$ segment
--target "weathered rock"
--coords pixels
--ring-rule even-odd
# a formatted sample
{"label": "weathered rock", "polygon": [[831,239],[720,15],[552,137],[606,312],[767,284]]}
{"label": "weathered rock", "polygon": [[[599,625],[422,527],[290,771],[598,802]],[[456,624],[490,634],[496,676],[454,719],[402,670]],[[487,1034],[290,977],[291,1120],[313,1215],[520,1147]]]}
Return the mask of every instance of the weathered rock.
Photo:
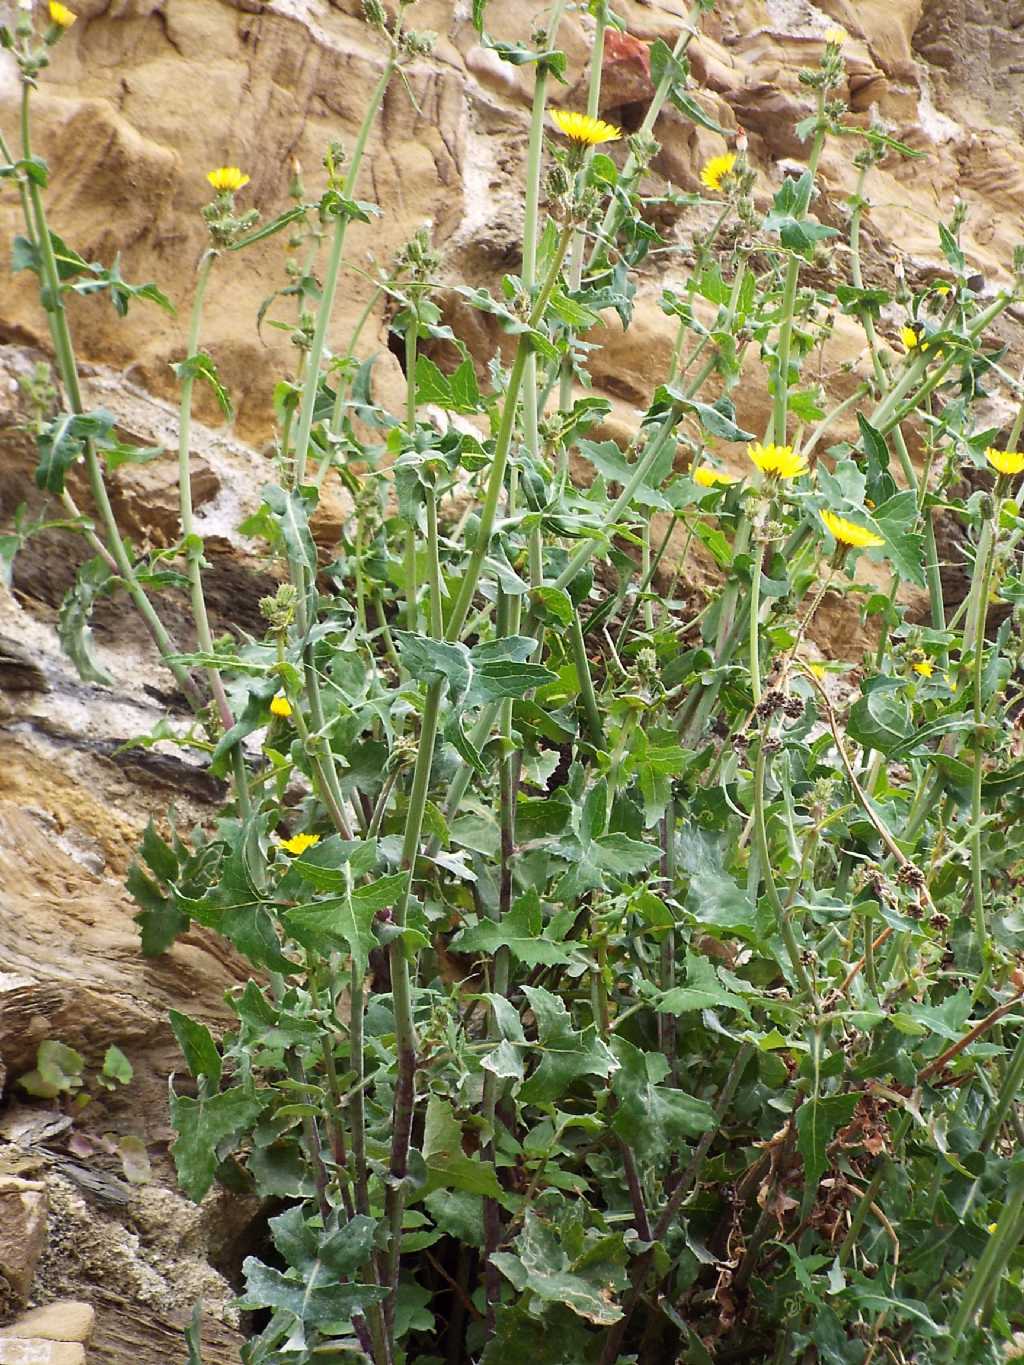
{"label": "weathered rock", "polygon": [[95,1324],[95,1311],[91,1304],[73,1300],[62,1300],[30,1311],[20,1316],[13,1324],[0,1329],[0,1338],[24,1338],[57,1342],[75,1342],[86,1344],[90,1340]]}
{"label": "weathered rock", "polygon": [[39,1260],[45,1245],[47,1229],[47,1196],[45,1183],[11,1176],[0,1176],[0,1274],[19,1298],[24,1299],[31,1289]]}
{"label": "weathered rock", "polygon": [[0,1338],[0,1365],[84,1365],[87,1359],[84,1347],[78,1343],[42,1339]]}

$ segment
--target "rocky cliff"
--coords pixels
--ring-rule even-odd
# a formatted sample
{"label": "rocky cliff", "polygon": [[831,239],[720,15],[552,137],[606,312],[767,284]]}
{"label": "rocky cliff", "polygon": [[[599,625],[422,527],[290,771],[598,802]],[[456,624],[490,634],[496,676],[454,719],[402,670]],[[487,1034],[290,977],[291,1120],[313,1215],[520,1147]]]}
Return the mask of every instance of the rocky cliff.
{"label": "rocky cliff", "polygon": [[[140,628],[120,609],[100,609],[94,624],[98,653],[117,681],[111,690],[81,683],[56,644],[55,613],[84,550],[76,538],[57,530],[32,541],[0,594],[0,1054],[11,1079],[32,1068],[38,1042],[56,1038],[80,1050],[94,1070],[115,1042],[134,1064],[131,1086],[96,1098],[70,1126],[21,1101],[0,1117],[0,1174],[35,1230],[20,1241],[26,1265],[0,1265],[11,1286],[6,1305],[71,1296],[91,1301],[99,1315],[90,1360],[145,1363],[180,1356],[180,1329],[200,1293],[208,1304],[207,1361],[237,1360],[237,1337],[219,1309],[258,1228],[246,1206],[190,1208],[172,1190],[164,1092],[177,1052],[164,1018],[174,1003],[214,1023],[239,964],[199,929],[158,960],[142,960],[123,879],[147,819],[174,806],[183,827],[210,815],[217,785],[167,746],[122,749],[124,742],[152,728],[173,702]],[[283,209],[297,164],[313,190],[328,139],[352,140],[382,61],[353,0],[78,0],[79,17],[40,82],[36,147],[51,166],[51,224],[86,260],[121,260],[126,279],[158,282],[185,315],[204,240],[205,170],[230,161],[251,174],[246,201],[268,218]],[[963,241],[985,289],[1006,281],[1013,245],[1024,236],[1024,5],[1010,0],[720,0],[691,50],[696,96],[726,130],[745,129],[765,200],[800,147],[792,128],[809,110],[797,72],[818,57],[827,28],[847,29],[848,100],[857,119],[882,118],[893,135],[927,155],[912,163],[893,158],[868,176],[867,282],[942,274],[934,222],[963,197],[970,211]],[[331,342],[341,350],[372,295],[371,271],[428,221],[448,279],[482,285],[517,267],[530,77],[479,46],[465,0],[418,0],[411,21],[438,34],[435,47],[388,94],[357,193],[381,206],[381,219],[353,229]],[[297,362],[288,330],[254,326],[263,302],[286,284],[282,237],[218,263],[203,338],[236,402],[235,426],[224,428],[210,399],[195,441],[198,529],[206,537],[214,624],[256,625],[256,602],[271,580],[257,549],[237,533],[264,477],[274,386]],[[73,321],[90,400],[115,412],[122,432],[144,444],[174,444],[173,363],[184,355],[184,325],[138,305],[122,321],[102,299],[75,299]],[[656,302],[707,221],[699,209],[674,209],[661,226],[675,250],[653,257],[641,281],[635,325],[625,336],[613,322],[594,336],[593,382],[614,403],[608,434],[625,431],[667,362],[675,330]],[[46,331],[31,277],[5,281],[0,334],[0,523],[38,505],[20,383],[47,352]],[[629,31],[607,46],[603,114],[636,128],[651,94],[648,44],[675,40],[686,11],[682,0],[616,0]],[[171,458],[119,471],[113,489],[122,525],[140,545],[168,545],[178,534]],[[722,142],[670,110],[659,119],[657,172],[675,191],[696,191],[700,165]],[[840,316],[822,358],[822,379],[834,394],[850,393],[863,360],[861,333]],[[850,145],[831,142],[821,164],[821,218],[841,226],[855,175]],[[379,353],[374,382],[381,402],[401,402],[402,374],[388,347],[386,306],[376,303],[361,336],[360,354]],[[560,31],[569,71],[555,99],[579,108],[588,61],[588,19],[572,12]],[[487,14],[494,37],[523,37],[543,7],[532,0],[492,0]],[[501,340],[451,298],[448,318],[483,368]],[[149,1184],[126,1181],[116,1149],[123,1136],[141,1139],[153,1171]],[[17,125],[15,72],[0,61],[0,124],[10,139]],[[762,429],[769,399],[754,384],[737,389],[742,425]],[[0,234],[9,241],[19,228],[17,196],[0,192]],[[341,505],[331,490],[317,531],[326,546]],[[187,623],[169,602],[169,627],[187,645]],[[276,300],[265,320],[293,321],[287,300]],[[40,1198],[50,1203],[48,1239],[38,1234]],[[849,267],[840,246],[830,268],[843,279]]]}

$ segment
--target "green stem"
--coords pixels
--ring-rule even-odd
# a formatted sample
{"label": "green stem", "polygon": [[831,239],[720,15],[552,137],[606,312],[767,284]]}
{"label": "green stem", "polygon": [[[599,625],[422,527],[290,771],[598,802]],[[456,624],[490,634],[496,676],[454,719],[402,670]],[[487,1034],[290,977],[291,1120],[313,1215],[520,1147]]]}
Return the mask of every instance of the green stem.
{"label": "green stem", "polygon": [[982,785],[984,766],[984,723],[983,682],[985,647],[985,633],[994,559],[995,529],[1003,482],[1001,477],[993,495],[994,508],[991,515],[984,521],[977,551],[972,584],[973,600],[964,633],[964,652],[973,649],[972,682],[972,698],[974,725],[974,747],[972,781],[972,819],[971,850],[973,913],[976,945],[983,968],[988,960],[988,937],[985,911],[982,821],[983,810]]}
{"label": "green stem", "polygon": [[974,1269],[973,1275],[961,1292],[957,1308],[950,1325],[946,1349],[946,1360],[957,1361],[961,1342],[983,1301],[992,1289],[997,1286],[1009,1259],[1016,1247],[1019,1234],[1018,1226],[1024,1206],[1024,1181],[1018,1181],[1002,1208],[996,1227]]}
{"label": "green stem", "polygon": [[602,750],[607,747],[600,708],[594,688],[593,681],[578,609],[574,609],[570,629],[569,641],[588,728],[592,741],[597,748]]}
{"label": "green stem", "polygon": [[[323,355],[342,261],[345,237],[349,220],[345,214],[336,217],[317,318],[307,363],[306,377],[302,395],[295,451],[294,484],[297,488],[303,484]],[[388,61],[371,96],[357,135],[342,192],[346,198],[352,198],[370,130],[397,65],[393,59]]]}
{"label": "green stem", "polygon": [[[679,418],[679,409],[673,404],[658,430],[650,439],[646,450],[636,462],[632,474],[624,486],[619,496],[606,515],[605,526],[608,530],[615,525],[632,500],[633,496],[661,455],[667,443],[672,439],[674,427]],[[587,564],[601,542],[590,538],[579,547],[553,585],[558,588],[566,588]]]}
{"label": "green stem", "polygon": [[[641,126],[635,136],[640,145],[651,141],[654,127],[674,84],[676,64],[683,56],[696,34],[696,26],[704,7],[699,2],[691,8],[684,19],[680,33],[672,52],[673,61],[666,64],[666,70],[656,88]],[[617,229],[625,210],[617,197],[608,207],[597,234],[597,240],[591,256],[591,264]],[[642,168],[642,164],[631,150],[627,157],[618,178],[619,187],[627,190]]]}
{"label": "green stem", "polygon": [[[418,591],[416,561],[416,529],[414,524],[407,528],[404,561],[406,601],[407,605],[406,628],[413,633],[418,632]],[[410,438],[414,439],[416,427],[416,388],[415,371],[416,367],[418,322],[415,315],[407,326],[405,336],[405,354],[407,385],[407,401],[406,428]]]}
{"label": "green stem", "polygon": [[767,754],[763,734],[758,746],[754,783],[754,823],[756,842],[761,874],[770,905],[776,917],[777,924],[795,977],[803,994],[810,1000],[814,1000],[813,987],[802,961],[800,949],[793,930],[788,913],[779,895],[773,872],[767,835],[765,803],[765,785],[767,774]]}
{"label": "green stem", "polygon": [[750,681],[754,707],[760,703],[762,694],[759,652],[760,626],[760,587],[765,555],[765,542],[760,540],[752,571],[749,603],[749,659]]}
{"label": "green stem", "polygon": [[[471,607],[490,540],[505,479],[520,392],[531,348],[528,336],[524,333],[519,339],[504,401],[491,470],[468,564],[448,624],[446,635],[449,640],[458,640]],[[543,319],[551,293],[557,281],[570,240],[572,223],[563,227],[547,276],[531,312],[529,323],[531,329],[536,328]]]}
{"label": "green stem", "polygon": [[[203,704],[194,684],[184,667],[175,660],[176,650],[137,577],[115,519],[94,444],[87,439],[84,444],[87,475],[92,496],[103,526],[109,550],[127,590],[149,631],[165,664],[171,672],[193,710],[199,713]],[[34,226],[34,238],[39,251],[45,291],[44,306],[49,317],[59,371],[72,411],[79,414],[84,411],[74,350],[63,302],[62,289],[40,189],[33,179],[26,177],[26,185]],[[26,160],[31,157],[29,103],[30,87],[26,82],[22,94],[22,151]]]}
{"label": "green stem", "polygon": [[[791,253],[787,263],[782,302],[782,318],[778,345],[772,420],[772,440],[779,445],[785,445],[787,438],[787,422],[790,356],[796,295],[802,258],[797,253]],[[817,128],[808,161],[808,170],[813,180],[824,143],[825,131],[823,118],[826,91],[822,86],[817,93]]]}
{"label": "green stem", "polygon": [[[187,367],[181,385],[179,412],[179,461],[178,474],[180,523],[192,613],[200,650],[210,657],[214,650],[203,584],[203,542],[194,529],[190,466],[190,446],[194,375]],[[186,349],[186,363],[198,353],[202,315],[206,291],[217,252],[208,248],[199,266],[192,306]],[[232,730],[234,719],[219,669],[211,664],[207,670],[207,677],[224,732]],[[236,782],[236,795],[244,818],[251,810],[244,753],[240,741],[231,748]]]}

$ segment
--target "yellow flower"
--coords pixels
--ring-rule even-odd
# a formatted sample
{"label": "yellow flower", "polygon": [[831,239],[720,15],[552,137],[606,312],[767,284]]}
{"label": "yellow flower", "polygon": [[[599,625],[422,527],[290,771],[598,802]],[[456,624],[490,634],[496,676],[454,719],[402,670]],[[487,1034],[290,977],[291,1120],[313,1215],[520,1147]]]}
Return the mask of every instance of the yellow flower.
{"label": "yellow flower", "polygon": [[249,175],[245,174],[236,166],[222,166],[208,172],[206,177],[211,186],[218,192],[234,192],[239,190],[249,183],[250,179]]}
{"label": "yellow flower", "polygon": [[739,482],[736,478],[706,466],[702,466],[693,471],[692,476],[695,482],[704,488],[711,488],[717,485],[729,485]]}
{"label": "yellow flower", "polygon": [[273,715],[285,718],[290,717],[292,713],[292,708],[290,703],[287,698],[282,693],[278,693],[272,700],[270,704],[270,710]]}
{"label": "yellow flower", "polygon": [[551,115],[553,121],[561,132],[572,141],[582,145],[595,146],[621,139],[621,129],[602,120],[582,113],[560,110],[554,110]]}
{"label": "yellow flower", "polygon": [[300,855],[320,841],[320,836],[315,834],[299,833],[286,840],[279,841],[281,848],[294,855]]}
{"label": "yellow flower", "polygon": [[870,531],[840,516],[828,509],[823,509],[820,514],[822,520],[828,530],[838,542],[856,548],[878,547],[884,544],[884,540]]}
{"label": "yellow flower", "polygon": [[935,285],[935,292],[943,296],[950,295],[952,287],[948,282],[942,281]]}
{"label": "yellow flower", "polygon": [[844,44],[848,39],[848,34],[842,27],[834,27],[827,30],[824,35],[825,41],[840,46]]}
{"label": "yellow flower", "polygon": [[993,1222],[988,1225],[987,1229],[990,1235],[994,1235],[997,1229],[997,1223]]}
{"label": "yellow flower", "polygon": [[990,446],[985,452],[986,458],[992,467],[1002,474],[1007,475],[1015,475],[1024,471],[1024,452],[1012,451],[1001,451]]}
{"label": "yellow flower", "polygon": [[67,29],[76,22],[78,15],[63,4],[58,0],[49,0],[49,13],[51,22],[60,28]]}
{"label": "yellow flower", "polygon": [[813,676],[820,681],[824,679],[827,671],[824,663],[817,661],[811,661],[808,666]]}
{"label": "yellow flower", "polygon": [[700,173],[700,181],[707,188],[713,191],[719,191],[723,181],[733,170],[737,159],[735,153],[728,152],[712,158],[705,164]]}
{"label": "yellow flower", "polygon": [[911,666],[914,672],[923,678],[928,679],[932,677],[934,670],[934,666],[930,660],[925,659],[914,662]]}
{"label": "yellow flower", "polygon": [[919,337],[917,331],[908,325],[905,325],[900,328],[900,338],[905,348],[909,351],[915,349],[919,343]]}
{"label": "yellow flower", "polygon": [[797,478],[808,471],[806,459],[802,454],[794,454],[792,446],[766,445],[753,443],[747,447],[747,454],[755,465],[764,473],[786,479]]}

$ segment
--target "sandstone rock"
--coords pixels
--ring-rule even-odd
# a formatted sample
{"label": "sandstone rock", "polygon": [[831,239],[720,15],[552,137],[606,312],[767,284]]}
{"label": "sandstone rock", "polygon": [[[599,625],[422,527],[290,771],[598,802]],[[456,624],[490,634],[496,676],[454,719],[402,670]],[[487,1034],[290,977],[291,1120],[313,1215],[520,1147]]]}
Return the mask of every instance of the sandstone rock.
{"label": "sandstone rock", "polygon": [[41,1339],[0,1338],[0,1365],[84,1365],[87,1359],[84,1347],[76,1342],[66,1342]]}
{"label": "sandstone rock", "polygon": [[605,110],[629,103],[650,99],[653,94],[649,50],[648,45],[629,33],[611,30],[606,34],[601,87],[601,109]]}
{"label": "sandstone rock", "polygon": [[55,1302],[23,1314],[15,1323],[0,1329],[0,1338],[24,1338],[57,1342],[69,1342],[88,1343],[95,1324],[95,1311],[90,1303],[68,1300]]}
{"label": "sandstone rock", "polygon": [[0,1273],[18,1297],[24,1298],[31,1289],[37,1265],[45,1244],[47,1228],[47,1196],[45,1183],[10,1176],[0,1176]]}

